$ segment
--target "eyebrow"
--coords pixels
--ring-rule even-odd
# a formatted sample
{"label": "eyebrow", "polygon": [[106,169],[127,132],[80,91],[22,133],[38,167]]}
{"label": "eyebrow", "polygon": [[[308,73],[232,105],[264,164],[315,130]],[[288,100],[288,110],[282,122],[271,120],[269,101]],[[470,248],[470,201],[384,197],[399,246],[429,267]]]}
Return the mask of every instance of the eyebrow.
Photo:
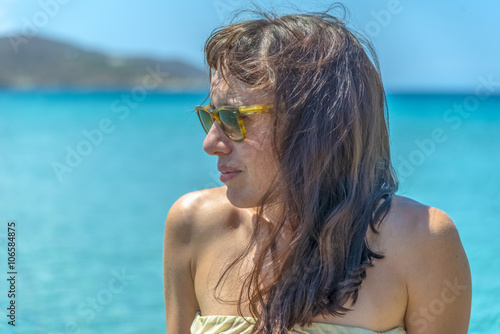
{"label": "eyebrow", "polygon": [[[228,102],[229,101],[225,101],[219,105],[219,107],[222,106],[233,106],[235,105]],[[212,109],[216,109],[216,108],[212,101],[209,103],[209,107]]]}

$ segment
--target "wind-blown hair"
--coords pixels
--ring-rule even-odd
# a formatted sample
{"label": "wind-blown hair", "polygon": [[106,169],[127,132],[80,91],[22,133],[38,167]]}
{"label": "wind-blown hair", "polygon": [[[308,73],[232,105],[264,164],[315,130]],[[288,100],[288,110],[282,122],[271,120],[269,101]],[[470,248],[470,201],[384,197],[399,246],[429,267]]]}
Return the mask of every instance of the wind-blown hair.
{"label": "wind-blown hair", "polygon": [[[278,174],[260,203],[255,228],[248,246],[225,270],[217,284],[218,289],[227,273],[244,259],[258,243],[261,248],[256,257],[254,269],[247,277],[241,289],[238,310],[240,314],[243,300],[249,301],[251,315],[256,318],[253,333],[284,333],[296,325],[310,325],[313,317],[321,314],[344,315],[357,300],[359,288],[373,259],[382,259],[384,255],[373,252],[369,247],[366,238],[368,225],[376,234],[378,225],[390,208],[391,198],[399,186],[391,163],[388,130],[386,101],[377,59],[369,42],[354,35],[341,20],[325,12],[279,16],[257,10],[258,18],[234,23],[214,30],[205,45],[206,61],[211,70],[219,70],[224,77],[232,76],[274,96],[272,146],[280,168]],[[268,225],[263,218],[263,211],[279,201],[279,219]],[[277,247],[279,236],[288,236],[286,240],[287,248]],[[274,257],[269,266],[266,259],[270,252]],[[379,207],[380,199],[386,199]]]}

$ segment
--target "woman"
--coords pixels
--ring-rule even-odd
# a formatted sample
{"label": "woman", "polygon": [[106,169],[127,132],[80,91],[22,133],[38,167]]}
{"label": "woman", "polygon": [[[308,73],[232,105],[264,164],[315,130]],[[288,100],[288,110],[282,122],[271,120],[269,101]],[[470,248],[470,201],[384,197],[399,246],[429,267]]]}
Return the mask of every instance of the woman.
{"label": "woman", "polygon": [[186,194],[173,205],[168,214],[165,232],[164,273],[167,333],[314,333],[466,333],[470,316],[471,282],[468,262],[453,221],[443,212],[396,194],[397,182],[391,165],[384,92],[375,56],[373,64],[362,45],[372,54],[370,45],[355,37],[340,20],[325,13],[290,15],[279,17],[261,13],[261,18],[233,24],[214,31],[205,45],[206,58],[211,70],[210,105],[195,108],[207,135],[203,145],[208,154],[217,156],[221,180],[226,186]]}

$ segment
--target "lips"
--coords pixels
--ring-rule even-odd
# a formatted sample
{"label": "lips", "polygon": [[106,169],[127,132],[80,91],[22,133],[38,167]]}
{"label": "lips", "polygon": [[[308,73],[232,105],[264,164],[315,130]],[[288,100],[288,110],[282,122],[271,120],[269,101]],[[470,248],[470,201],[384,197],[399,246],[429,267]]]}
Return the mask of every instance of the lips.
{"label": "lips", "polygon": [[241,170],[231,167],[223,165],[218,165],[218,169],[221,174],[219,175],[219,179],[224,183],[237,176],[240,174]]}
{"label": "lips", "polygon": [[218,171],[222,173],[227,173],[240,172],[241,170],[234,168],[223,165],[218,165]]}

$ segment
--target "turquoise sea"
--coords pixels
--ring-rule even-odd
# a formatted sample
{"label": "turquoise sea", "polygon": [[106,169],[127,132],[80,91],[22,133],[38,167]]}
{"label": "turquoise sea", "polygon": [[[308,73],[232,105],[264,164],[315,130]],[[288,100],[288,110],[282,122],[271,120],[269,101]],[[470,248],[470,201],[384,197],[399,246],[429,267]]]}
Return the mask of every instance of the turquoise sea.
{"label": "turquoise sea", "polygon": [[[100,93],[0,92],[0,329],[0,333],[166,333],[162,273],[162,255],[164,223],[169,207],[181,195],[194,190],[219,186],[215,158],[205,154],[202,148],[204,134],[195,115],[191,111],[193,106],[202,102],[207,94],[154,94],[132,97],[127,93]],[[390,95],[388,99],[393,158],[401,179],[400,194],[441,209],[448,213],[456,223],[469,259],[473,277],[473,300],[470,333],[500,333],[500,161],[500,97],[465,95]],[[14,222],[16,234],[15,281],[16,327],[8,325],[9,303],[8,292],[10,288],[7,250],[8,222]]]}

